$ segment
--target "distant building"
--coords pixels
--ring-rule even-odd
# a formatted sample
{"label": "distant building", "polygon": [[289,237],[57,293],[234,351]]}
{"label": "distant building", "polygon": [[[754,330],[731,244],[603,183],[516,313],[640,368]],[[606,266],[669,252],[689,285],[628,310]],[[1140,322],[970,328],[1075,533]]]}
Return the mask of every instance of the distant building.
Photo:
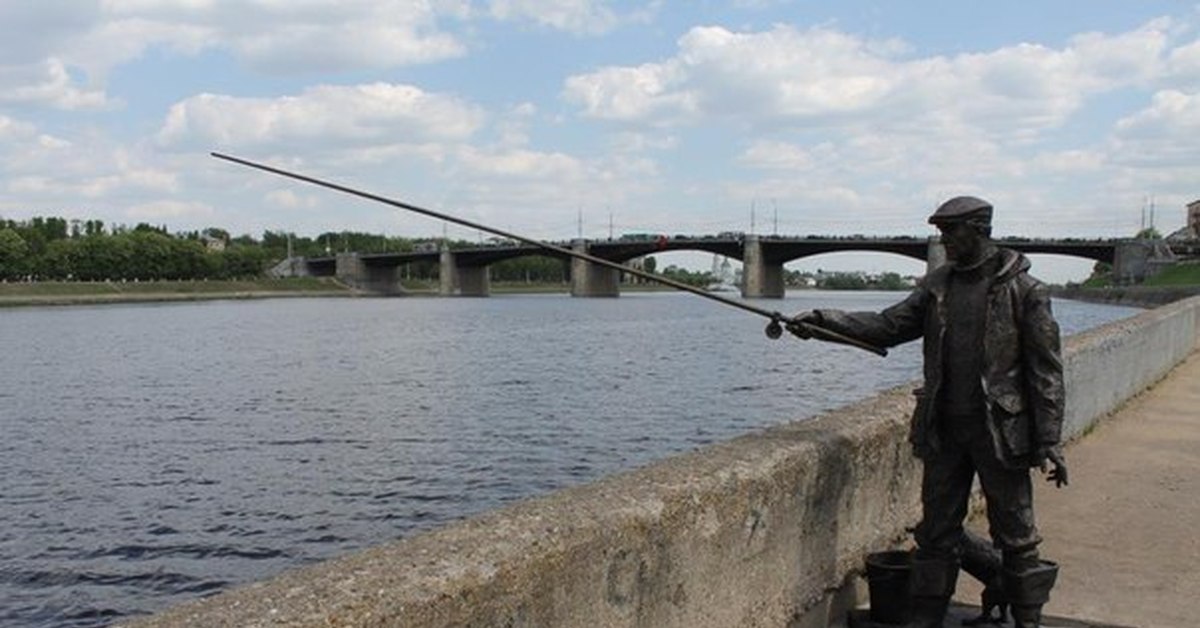
{"label": "distant building", "polygon": [[731,263],[727,257],[714,254],[710,274],[717,283],[724,285],[734,285],[736,280],[736,276]]}
{"label": "distant building", "polygon": [[1185,226],[1167,236],[1167,240],[1183,240],[1200,239],[1200,199],[1187,204],[1187,220]]}
{"label": "distant building", "polygon": [[208,252],[221,252],[225,250],[226,246],[226,241],[222,238],[205,233],[199,237]]}

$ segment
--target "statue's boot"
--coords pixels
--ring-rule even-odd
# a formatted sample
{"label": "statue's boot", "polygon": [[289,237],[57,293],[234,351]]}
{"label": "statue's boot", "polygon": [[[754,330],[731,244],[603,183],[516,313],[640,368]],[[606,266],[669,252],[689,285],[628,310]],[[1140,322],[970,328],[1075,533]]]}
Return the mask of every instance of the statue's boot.
{"label": "statue's boot", "polygon": [[961,568],[985,586],[981,594],[981,614],[975,618],[962,620],[962,626],[975,626],[989,624],[1004,624],[1007,620],[1008,602],[1003,589],[1002,566],[1001,553],[987,540],[968,531],[964,533],[961,549]]}
{"label": "statue's boot", "polygon": [[913,561],[910,582],[911,604],[911,618],[904,628],[942,628],[949,602],[955,590],[959,566],[957,559],[927,558],[916,557]]}
{"label": "statue's boot", "polygon": [[1009,598],[1015,628],[1039,628],[1041,624],[1041,615],[1043,606],[1049,599],[1049,594],[1055,583],[1058,572],[1058,565],[1049,561],[1040,561],[1039,565],[1018,571],[1005,571],[1003,577],[1005,590]]}

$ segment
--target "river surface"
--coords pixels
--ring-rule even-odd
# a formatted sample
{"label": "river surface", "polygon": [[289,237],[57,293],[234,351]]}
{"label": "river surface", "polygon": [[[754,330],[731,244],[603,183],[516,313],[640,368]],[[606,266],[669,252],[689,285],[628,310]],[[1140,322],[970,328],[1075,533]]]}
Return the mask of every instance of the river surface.
{"label": "river surface", "polygon": [[[297,566],[404,536],[518,499],[589,480],[770,425],[813,415],[920,377],[919,342],[899,347],[886,359],[855,349],[787,337],[773,342],[763,336],[764,319],[684,294],[649,293],[610,299],[574,299],[560,295],[496,296],[486,299],[304,299],[6,309],[0,314],[0,626],[94,626],[149,612]],[[900,293],[803,292],[755,304],[789,313],[817,306],[877,310],[903,297]],[[1134,314],[1134,308],[1057,301],[1054,307],[1066,334]]]}

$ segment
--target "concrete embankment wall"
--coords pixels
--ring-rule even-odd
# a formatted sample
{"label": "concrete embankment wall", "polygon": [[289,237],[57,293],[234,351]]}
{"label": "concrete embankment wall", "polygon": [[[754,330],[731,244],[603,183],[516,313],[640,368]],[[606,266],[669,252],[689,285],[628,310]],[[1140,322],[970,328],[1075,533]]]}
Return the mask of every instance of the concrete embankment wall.
{"label": "concrete embankment wall", "polygon": [[[483,515],[424,534],[307,568],[174,609],[138,623],[144,626],[354,626],[459,627],[610,626],[627,627],[823,627],[838,621],[862,590],[857,584],[865,553],[893,545],[919,517],[919,469],[905,440],[912,399],[907,385],[812,419],[791,423]],[[1065,352],[1068,373],[1069,433],[1076,434],[1163,375],[1197,346],[1200,298],[1192,298],[1069,339]]]}
{"label": "concrete embankment wall", "polygon": [[1069,287],[1051,287],[1052,294],[1056,297],[1086,302],[1143,307],[1157,307],[1200,295],[1200,286],[1189,285],[1183,286],[1146,286],[1136,285],[1099,288]]}

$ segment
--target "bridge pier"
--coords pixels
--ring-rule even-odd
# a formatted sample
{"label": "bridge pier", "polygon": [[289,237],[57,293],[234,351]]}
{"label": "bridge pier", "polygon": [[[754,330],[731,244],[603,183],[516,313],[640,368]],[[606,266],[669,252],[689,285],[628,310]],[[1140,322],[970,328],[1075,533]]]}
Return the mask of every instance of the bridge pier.
{"label": "bridge pier", "polygon": [[443,296],[464,296],[485,297],[490,295],[490,275],[488,266],[461,266],[458,262],[454,253],[444,247],[440,252],[439,261],[439,294]]}
{"label": "bridge pier", "polygon": [[742,297],[747,298],[783,298],[785,293],[785,287],[782,262],[777,263],[766,260],[763,251],[762,243],[757,235],[746,235],[743,242],[743,268]]}
{"label": "bridge pier", "polygon": [[1168,245],[1160,240],[1140,239],[1124,239],[1115,245],[1112,275],[1117,284],[1132,284],[1139,283],[1161,271],[1164,267],[1174,263],[1177,259]]}
{"label": "bridge pier", "polygon": [[301,256],[291,256],[281,261],[266,272],[272,277],[281,278],[307,277],[313,275],[309,268],[306,258]]}
{"label": "bridge pier", "polygon": [[365,264],[358,253],[338,253],[335,259],[335,275],[337,279],[355,288],[378,294],[391,295],[404,293],[399,280],[398,266],[372,266]]}
{"label": "bridge pier", "polygon": [[[570,267],[571,287],[571,297],[614,297],[619,296],[619,287],[620,271],[598,265],[579,258],[572,258]],[[571,242],[572,251],[588,254],[588,245],[586,240],[576,239]]]}

